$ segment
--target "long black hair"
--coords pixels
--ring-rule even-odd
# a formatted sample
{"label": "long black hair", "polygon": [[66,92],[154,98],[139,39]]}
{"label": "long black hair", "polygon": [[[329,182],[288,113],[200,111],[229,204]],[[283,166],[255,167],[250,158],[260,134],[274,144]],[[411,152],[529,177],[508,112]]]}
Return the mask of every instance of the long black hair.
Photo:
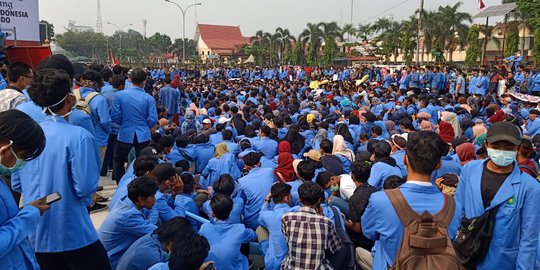
{"label": "long black hair", "polygon": [[354,144],[354,140],[351,134],[347,125],[343,123],[339,123],[335,128],[335,133],[336,135],[340,135],[344,137],[344,140],[352,144]]}
{"label": "long black hair", "polygon": [[284,141],[288,141],[289,142],[291,146],[291,150],[293,154],[299,154],[304,147],[305,145],[305,139],[299,132],[299,130],[297,126],[293,125],[291,125],[284,139]]}

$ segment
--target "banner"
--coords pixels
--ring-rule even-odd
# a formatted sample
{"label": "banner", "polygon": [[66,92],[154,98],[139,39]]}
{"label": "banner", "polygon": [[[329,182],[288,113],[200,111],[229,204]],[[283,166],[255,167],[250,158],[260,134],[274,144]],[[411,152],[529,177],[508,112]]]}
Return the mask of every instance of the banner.
{"label": "banner", "polygon": [[23,41],[40,42],[39,27],[39,0],[0,0],[0,28],[5,32],[10,34],[8,40],[14,40],[15,36],[14,29],[16,30],[17,41]]}

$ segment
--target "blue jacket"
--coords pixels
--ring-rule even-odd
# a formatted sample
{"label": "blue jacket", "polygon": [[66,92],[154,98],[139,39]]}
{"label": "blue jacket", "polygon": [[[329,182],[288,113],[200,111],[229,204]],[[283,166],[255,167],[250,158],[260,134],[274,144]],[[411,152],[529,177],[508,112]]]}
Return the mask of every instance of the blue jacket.
{"label": "blue jacket", "polygon": [[27,237],[33,232],[40,217],[40,212],[36,207],[30,206],[25,206],[20,211],[13,198],[12,194],[3,180],[0,180],[0,210],[0,236],[0,269],[14,270],[23,269],[36,270],[40,269],[35,257],[34,251]]}
{"label": "blue jacket", "polygon": [[386,163],[382,162],[377,162],[372,166],[371,174],[368,180],[368,183],[379,190],[383,190],[383,185],[387,178],[394,175],[401,177],[403,177],[400,167],[396,166],[392,166]]}
{"label": "blue jacket", "polygon": [[[243,199],[238,197],[234,197],[233,199],[232,197],[233,203],[233,208],[230,214],[228,221],[233,224],[240,223],[242,223],[242,219],[241,217],[243,213],[244,209],[244,201]],[[208,216],[211,222],[215,222],[215,220],[212,216],[212,211],[210,205],[210,199],[203,204],[201,208],[204,213]]]}
{"label": "blue jacket", "polygon": [[[403,234],[403,226],[394,208],[386,194],[383,192],[376,192],[371,195],[368,205],[361,219],[361,226],[364,234],[369,240],[378,241],[377,248],[374,255],[372,269],[377,270],[387,269],[388,265],[392,265],[397,255]],[[444,204],[444,195],[434,186],[422,186],[410,183],[401,184],[400,190],[410,206],[414,211],[420,214],[425,211],[435,214],[441,210]],[[456,211],[449,227],[448,232],[450,239],[454,239],[460,223],[460,207],[456,201]]]}
{"label": "blue jacket", "polygon": [[[107,101],[108,106],[109,110],[109,115],[112,111],[112,108],[114,100],[114,98],[116,94],[119,90],[114,88],[107,82],[105,82],[105,86],[103,88],[102,86],[101,94]],[[115,123],[111,123],[111,134],[118,135],[119,125]]]}
{"label": "blue jacket", "polygon": [[267,137],[263,137],[253,143],[252,147],[253,147],[255,151],[261,152],[268,158],[272,158],[277,155],[278,145],[278,143],[274,140]]}
{"label": "blue jacket", "polygon": [[240,253],[240,246],[245,243],[248,243],[256,239],[256,235],[254,231],[245,227],[243,224],[232,224],[226,221],[217,221],[215,224],[207,223],[203,224],[199,231],[199,234],[206,237],[210,245],[210,251],[207,258],[207,261],[214,261],[216,268],[222,270],[249,270],[248,259]]}
{"label": "blue jacket", "polygon": [[195,145],[194,150],[194,155],[193,157],[196,164],[195,166],[196,172],[197,173],[201,173],[206,167],[208,163],[214,156],[215,147],[211,143],[207,143],[199,144]]}
{"label": "blue jacket", "polygon": [[[112,124],[109,107],[106,99],[102,95],[98,95],[90,100],[89,105],[91,109],[91,117],[95,130],[95,135],[98,146],[102,147],[107,146],[109,134],[111,133]],[[81,87],[80,90],[81,95],[83,98],[87,97],[90,93],[95,92],[92,88]]]}
{"label": "blue jacket", "polygon": [[126,250],[124,254],[119,261],[116,270],[147,270],[155,264],[161,262],[167,262],[167,253],[164,249],[163,245],[158,239],[156,234],[151,233],[141,237],[136,241]]}
{"label": "blue jacket", "polygon": [[241,198],[245,201],[244,214],[244,224],[249,228],[256,229],[259,225],[258,219],[260,211],[264,203],[266,197],[270,191],[271,187],[276,180],[272,168],[253,168],[249,173],[249,174],[239,179],[237,188],[238,192],[237,196]]}
{"label": "blue jacket", "polygon": [[157,122],[157,112],[154,98],[146,93],[142,88],[135,87],[118,92],[115,97],[113,104],[112,114],[112,120],[120,126],[118,137],[118,142],[129,143],[133,143],[135,134],[137,137],[137,142],[145,142],[150,140],[150,128],[154,127]]}
{"label": "blue jacket", "polygon": [[222,174],[230,174],[235,181],[242,176],[242,175],[236,162],[236,158],[230,153],[226,153],[219,158],[211,158],[207,165],[201,173],[201,176],[204,178],[199,182],[204,190],[207,186],[211,186],[213,183],[217,181]]}
{"label": "blue jacket", "polygon": [[517,163],[514,163],[514,169],[502,185],[486,210],[484,207],[481,192],[481,182],[484,165],[486,160],[468,162],[463,168],[455,195],[456,202],[461,206],[464,217],[469,218],[480,216],[486,211],[498,206],[492,240],[487,254],[484,260],[477,268],[478,270],[491,269],[533,269],[535,264],[539,232],[540,212],[537,205],[540,200],[540,186],[537,180],[525,173],[521,173]]}
{"label": "blue jacket", "polygon": [[402,176],[403,177],[408,175],[406,168],[404,164],[404,157],[406,153],[406,151],[404,150],[401,150],[397,151],[393,154],[390,156],[395,159],[396,163],[396,165],[400,168]]}
{"label": "blue jacket", "polygon": [[413,72],[408,75],[410,79],[409,82],[409,88],[419,88],[420,78],[420,74],[417,72]]}
{"label": "blue jacket", "polygon": [[444,88],[440,86],[442,86],[444,81],[444,74],[441,72],[435,72],[433,78],[431,85],[432,90],[433,89],[441,90]]}
{"label": "blue jacket", "polygon": [[159,217],[161,222],[164,223],[170,220],[175,217],[179,216],[181,217],[185,217],[185,210],[182,205],[173,198],[171,194],[165,194],[159,191],[157,191],[155,195],[155,202],[154,207],[158,212]]}
{"label": "blue jacket", "polygon": [[489,88],[489,81],[490,81],[488,77],[486,76],[482,76],[484,77],[480,77],[477,82],[478,84],[477,93],[480,95],[486,95]]}
{"label": "blue jacket", "polygon": [[169,85],[166,85],[159,90],[159,104],[167,108],[167,114],[169,115],[173,115],[178,114],[178,109],[180,97],[180,93],[178,89],[173,88]]}
{"label": "blue jacket", "polygon": [[100,160],[95,140],[89,132],[82,128],[68,124],[62,117],[56,117],[54,122],[50,116],[41,125],[47,141],[44,151],[37,159],[30,161],[19,171],[12,175],[12,189],[23,194],[23,202],[30,202],[58,191],[63,198],[52,205],[50,209],[46,211],[39,221],[36,229],[30,238],[36,252],[59,252],[77,249],[87,246],[97,241],[98,237],[86,208],[92,201],[92,194],[96,192],[99,176]]}
{"label": "blue jacket", "polygon": [[537,117],[534,121],[528,120],[527,123],[526,128],[527,126],[527,130],[523,131],[524,136],[525,135],[529,135],[533,139],[535,135],[540,134],[540,118]]}
{"label": "blue jacket", "polygon": [[108,215],[103,222],[99,230],[99,238],[107,251],[112,268],[116,270],[116,266],[127,249],[136,241],[143,236],[151,233],[157,228],[156,224],[157,220],[153,219],[151,214],[145,215],[142,211],[137,209],[132,201],[128,197],[124,197]]}
{"label": "blue jacket", "polygon": [[285,213],[298,211],[299,207],[291,207],[286,204],[277,204],[271,209],[270,205],[265,203],[261,210],[259,220],[260,225],[269,231],[269,239],[261,242],[261,248],[266,257],[264,258],[266,269],[271,270],[278,270],[280,267],[287,254],[288,249],[286,241],[282,231],[282,226],[281,219]]}
{"label": "blue jacket", "polygon": [[443,156],[441,159],[442,162],[440,170],[434,171],[433,177],[433,181],[437,178],[441,177],[445,174],[449,174],[460,175],[461,171],[461,165],[457,162],[450,156]]}

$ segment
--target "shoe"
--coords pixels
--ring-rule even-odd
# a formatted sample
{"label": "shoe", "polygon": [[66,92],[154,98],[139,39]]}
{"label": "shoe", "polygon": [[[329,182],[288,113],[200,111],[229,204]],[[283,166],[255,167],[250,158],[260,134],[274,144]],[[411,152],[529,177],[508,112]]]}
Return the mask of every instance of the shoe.
{"label": "shoe", "polygon": [[94,203],[92,206],[88,207],[88,212],[91,214],[106,210],[108,209],[108,206],[103,204]]}
{"label": "shoe", "polygon": [[101,203],[107,202],[109,199],[108,197],[104,197],[98,194],[96,194],[95,199],[96,202]]}
{"label": "shoe", "polygon": [[105,188],[103,186],[98,186],[96,191],[101,191]]}

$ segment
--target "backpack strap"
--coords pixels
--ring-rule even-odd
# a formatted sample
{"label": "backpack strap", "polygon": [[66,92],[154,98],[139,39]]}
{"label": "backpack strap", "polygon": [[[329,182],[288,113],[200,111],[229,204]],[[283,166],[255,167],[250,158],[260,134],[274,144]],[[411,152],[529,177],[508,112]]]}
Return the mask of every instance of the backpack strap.
{"label": "backpack strap", "polygon": [[404,226],[417,219],[421,216],[413,210],[411,208],[407,202],[403,195],[399,189],[393,189],[391,190],[386,190],[384,191],[388,197],[394,208],[400,220]]}
{"label": "backpack strap", "polygon": [[434,216],[435,219],[443,223],[447,229],[451,222],[455,212],[455,202],[453,198],[453,197],[443,193],[444,197],[444,204],[442,209],[436,214]]}
{"label": "backpack strap", "polygon": [[89,104],[92,99],[98,95],[100,94],[97,92],[92,92],[90,93],[84,98],[87,103]]}
{"label": "backpack strap", "polygon": [[342,230],[342,226],[340,217],[338,212],[334,206],[330,206],[331,209],[334,215],[334,219],[335,223],[336,231],[340,231]]}
{"label": "backpack strap", "polygon": [[194,160],[193,157],[192,157],[184,150],[180,150],[179,148],[179,153],[187,160],[191,162]]}
{"label": "backpack strap", "polygon": [[81,92],[80,94],[80,89],[74,89],[73,94],[74,92],[74,94],[77,99],[77,101],[81,99],[82,99]]}

